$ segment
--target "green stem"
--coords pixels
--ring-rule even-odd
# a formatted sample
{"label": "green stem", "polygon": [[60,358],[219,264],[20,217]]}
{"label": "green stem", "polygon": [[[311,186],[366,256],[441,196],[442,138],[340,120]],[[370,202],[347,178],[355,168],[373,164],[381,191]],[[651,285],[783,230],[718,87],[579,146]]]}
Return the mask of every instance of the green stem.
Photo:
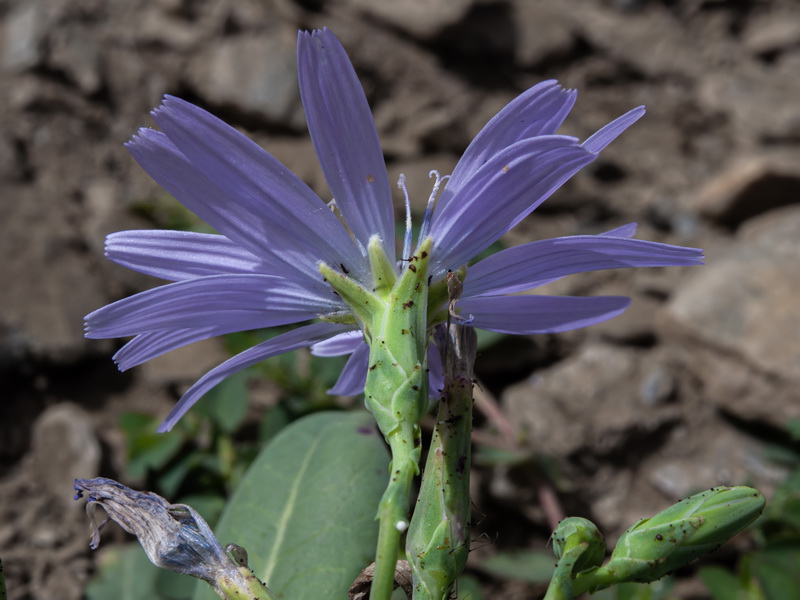
{"label": "green stem", "polygon": [[586,550],[590,544],[584,542],[565,551],[562,555],[557,564],[546,594],[543,600],[573,600],[581,593],[576,590],[573,583],[573,577],[572,573],[575,563]]}
{"label": "green stem", "polygon": [[277,600],[277,596],[272,593],[253,573],[248,567],[241,567],[237,576],[229,578],[223,576],[216,581],[218,586],[215,590],[222,600],[240,600],[243,598],[250,600]]}
{"label": "green stem", "polygon": [[417,471],[417,463],[408,449],[416,447],[416,433],[410,424],[404,424],[399,431],[388,439],[393,457],[389,482],[380,503],[378,512],[379,524],[379,532],[374,571],[369,600],[389,600],[394,589],[395,573],[401,538],[407,526],[407,515],[412,481]]}

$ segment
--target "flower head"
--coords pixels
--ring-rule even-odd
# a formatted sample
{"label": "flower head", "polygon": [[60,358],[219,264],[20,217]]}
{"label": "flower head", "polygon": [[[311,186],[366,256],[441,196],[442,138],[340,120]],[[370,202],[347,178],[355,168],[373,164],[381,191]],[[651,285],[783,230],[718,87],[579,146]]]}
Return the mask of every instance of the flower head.
{"label": "flower head", "polygon": [[[382,273],[397,276],[415,251],[409,217],[401,256],[396,256],[391,188],[368,102],[343,47],[329,29],[299,33],[297,50],[300,89],[312,141],[335,202],[335,211],[277,160],[238,131],[198,107],[168,95],[152,115],[161,131],[142,128],[126,147],[152,178],[220,233],[214,235],[174,231],[125,231],[108,236],[105,255],[126,267],[174,282],[102,307],[86,317],[87,338],[134,337],[114,357],[122,371],[178,347],[221,334],[293,323],[312,322],[244,351],[211,370],[188,390],[160,428],[167,431],[208,390],[231,374],[277,354],[308,346],[318,355],[352,354],[331,393],[359,394],[366,376],[368,350],[358,317],[320,274],[320,265],[341,272],[370,291],[381,286],[374,259],[376,247],[384,257]],[[455,308],[474,327],[514,334],[557,332],[592,325],[622,313],[630,302],[624,297],[562,297],[508,294],[531,289],[572,273],[621,267],[701,264],[701,250],[630,239],[636,225],[628,225],[601,235],[549,239],[509,248],[466,268],[469,261],[521,221],[645,112],[642,106],[627,112],[584,141],[555,133],[574,104],[576,94],[548,80],[529,89],[501,110],[474,139],[448,179],[438,177],[422,222],[418,244],[431,237],[429,323],[431,328],[448,316],[447,273],[459,272],[464,285]],[[428,357],[434,383],[441,369],[435,352]]]}

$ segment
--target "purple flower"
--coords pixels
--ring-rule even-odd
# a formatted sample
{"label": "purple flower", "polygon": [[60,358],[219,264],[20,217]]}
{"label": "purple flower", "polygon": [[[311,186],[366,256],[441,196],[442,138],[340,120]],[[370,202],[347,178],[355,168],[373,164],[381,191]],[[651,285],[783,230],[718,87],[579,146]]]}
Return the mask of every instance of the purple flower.
{"label": "purple flower", "polygon": [[[317,267],[322,262],[349,275],[369,289],[374,287],[366,250],[369,240],[377,235],[390,262],[397,261],[390,185],[370,109],[351,63],[337,38],[327,29],[298,35],[298,65],[300,90],[313,143],[340,216],[282,164],[238,131],[196,106],[170,96],[152,114],[161,131],[142,128],[126,147],[152,178],[221,235],[149,230],[118,232],[107,237],[106,256],[123,266],[174,282],[107,305],[86,316],[86,336],[92,338],[134,337],[113,357],[123,371],[185,344],[231,332],[313,321],[246,350],[214,368],[188,390],[160,428],[168,431],[199,397],[229,375],[275,355],[310,345],[318,355],[352,354],[332,393],[355,394],[363,390],[368,349],[348,308],[323,279]],[[424,218],[420,238],[432,236],[431,285],[443,280],[449,271],[459,269],[517,224],[644,113],[642,106],[629,111],[584,141],[555,133],[574,104],[576,93],[548,80],[524,92],[496,115],[473,140],[435,202],[438,179]],[[611,268],[702,264],[700,250],[631,239],[635,224],[600,235],[548,239],[503,250],[469,267],[458,308],[472,326],[505,333],[525,334],[566,331],[600,322],[622,313],[631,301],[623,297],[561,297],[507,294],[528,290],[572,273]],[[412,250],[409,226],[400,260]],[[431,371],[440,372],[435,351],[430,353]],[[445,305],[428,308],[431,315],[441,312]]]}

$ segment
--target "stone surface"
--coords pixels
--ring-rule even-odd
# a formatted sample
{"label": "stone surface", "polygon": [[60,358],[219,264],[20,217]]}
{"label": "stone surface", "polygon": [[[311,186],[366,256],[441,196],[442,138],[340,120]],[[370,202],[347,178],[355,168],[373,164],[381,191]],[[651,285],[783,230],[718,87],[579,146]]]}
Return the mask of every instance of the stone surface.
{"label": "stone surface", "polygon": [[93,478],[99,475],[101,456],[101,449],[87,413],[77,405],[70,403],[61,403],[53,406],[45,411],[37,420],[33,429],[32,452],[32,466],[44,492],[50,496],[51,500],[69,508],[79,508],[73,501],[71,493],[74,478]]}
{"label": "stone surface", "polygon": [[445,28],[453,25],[463,18],[471,6],[475,4],[475,0],[395,0],[391,2],[374,2],[370,0],[337,0],[336,4],[344,4],[364,14],[406,31],[415,37],[427,40],[435,37]]}
{"label": "stone surface", "polygon": [[256,34],[236,36],[226,40],[221,44],[198,54],[193,58],[189,67],[189,77],[194,88],[207,102],[233,110],[244,116],[295,129],[303,129],[305,122],[301,109],[294,54],[296,30],[286,27]]}
{"label": "stone surface", "polygon": [[566,457],[577,453],[604,454],[618,451],[636,437],[653,433],[678,419],[679,413],[677,407],[666,402],[653,402],[652,394],[647,388],[647,382],[655,368],[668,369],[663,357],[652,355],[645,357],[634,350],[600,344],[590,343],[581,348],[577,353],[554,366],[538,373],[532,380],[510,387],[503,396],[503,405],[511,422],[515,423],[524,432],[532,447],[545,454]]}
{"label": "stone surface", "polygon": [[515,57],[517,62],[524,67],[534,67],[543,65],[548,61],[555,61],[567,56],[574,46],[575,38],[569,16],[569,9],[563,3],[553,3],[546,0],[516,0],[513,4],[517,34]]}
{"label": "stone surface", "polygon": [[793,207],[768,213],[750,223],[740,234],[740,240],[727,255],[709,257],[709,265],[698,271],[687,285],[681,289],[666,309],[666,331],[677,326],[688,336],[706,345],[734,355],[766,374],[795,380],[800,379],[800,313],[797,309],[797,299],[800,295],[800,279],[797,268],[800,257],[800,209]]}
{"label": "stone surface", "polygon": [[770,12],[749,22],[743,36],[743,44],[751,53],[767,58],[776,53],[800,46],[800,13],[795,5],[795,10],[780,11]]}
{"label": "stone surface", "polygon": [[790,204],[800,204],[800,152],[780,151],[736,159],[726,168],[714,176],[698,191],[685,201],[716,224],[735,229],[748,219],[775,208]]}

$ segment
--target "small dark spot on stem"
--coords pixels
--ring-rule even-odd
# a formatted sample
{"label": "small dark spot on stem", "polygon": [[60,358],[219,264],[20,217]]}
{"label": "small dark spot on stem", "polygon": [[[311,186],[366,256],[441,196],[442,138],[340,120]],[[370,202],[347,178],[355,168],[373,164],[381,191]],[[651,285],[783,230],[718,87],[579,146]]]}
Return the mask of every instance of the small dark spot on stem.
{"label": "small dark spot on stem", "polygon": [[411,271],[416,273],[417,271],[417,269],[415,265],[413,264],[409,264],[409,268]]}
{"label": "small dark spot on stem", "polygon": [[414,304],[413,300],[409,300],[408,302],[403,303],[403,308],[406,309],[411,308]]}

